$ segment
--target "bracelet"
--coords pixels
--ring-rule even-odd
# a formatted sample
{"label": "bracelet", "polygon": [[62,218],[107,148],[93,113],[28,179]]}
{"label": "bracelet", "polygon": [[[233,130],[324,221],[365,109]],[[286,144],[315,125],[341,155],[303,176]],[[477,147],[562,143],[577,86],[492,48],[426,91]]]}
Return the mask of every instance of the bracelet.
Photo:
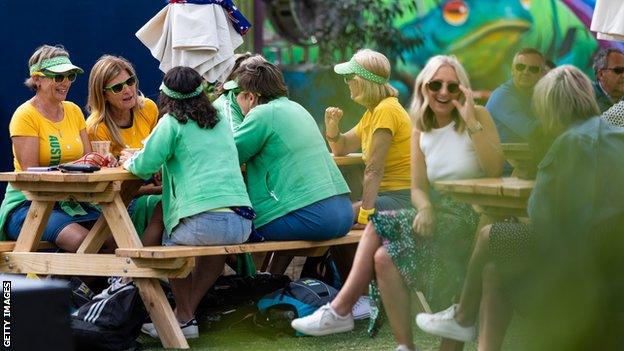
{"label": "bracelet", "polygon": [[325,134],[326,139],[330,142],[335,143],[340,139],[342,134],[339,132],[336,136],[332,137],[327,134]]}
{"label": "bracelet", "polygon": [[375,212],[375,208],[369,209],[365,209],[362,207],[360,207],[357,222],[361,224],[367,224],[368,222],[369,216],[373,215]]}

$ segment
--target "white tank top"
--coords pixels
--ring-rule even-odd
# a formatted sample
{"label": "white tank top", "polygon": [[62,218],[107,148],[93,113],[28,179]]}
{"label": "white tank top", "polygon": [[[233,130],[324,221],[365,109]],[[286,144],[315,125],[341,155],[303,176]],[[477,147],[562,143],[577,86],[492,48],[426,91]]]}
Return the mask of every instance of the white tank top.
{"label": "white tank top", "polygon": [[420,133],[420,147],[424,155],[427,169],[427,176],[430,182],[441,180],[453,180],[475,178],[483,177],[485,174],[479,164],[475,148],[466,129],[461,134],[454,130],[455,120],[444,127]]}

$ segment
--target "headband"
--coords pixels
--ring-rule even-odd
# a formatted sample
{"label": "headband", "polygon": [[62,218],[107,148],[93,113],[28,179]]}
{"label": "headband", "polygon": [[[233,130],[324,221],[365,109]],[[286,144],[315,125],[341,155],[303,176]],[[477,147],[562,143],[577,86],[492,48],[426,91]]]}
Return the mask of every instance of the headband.
{"label": "headband", "polygon": [[173,90],[168,87],[164,84],[164,82],[161,84],[159,89],[167,96],[173,99],[180,100],[195,97],[201,94],[205,88],[205,83],[202,81],[198,87],[192,92],[184,94]]}

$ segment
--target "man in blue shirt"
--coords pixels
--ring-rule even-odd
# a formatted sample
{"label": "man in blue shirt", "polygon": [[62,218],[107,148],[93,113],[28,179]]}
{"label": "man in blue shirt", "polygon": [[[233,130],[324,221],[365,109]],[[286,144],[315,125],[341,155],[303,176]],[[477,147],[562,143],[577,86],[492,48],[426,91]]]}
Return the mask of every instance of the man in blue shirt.
{"label": "man in blue shirt", "polygon": [[502,143],[527,143],[530,135],[535,127],[536,121],[532,111],[531,102],[534,86],[544,74],[545,60],[543,56],[538,50],[531,48],[526,48],[519,51],[514,57],[512,65],[512,79],[504,83],[493,91],[486,105],[487,109],[493,117]]}
{"label": "man in blue shirt", "polygon": [[601,111],[604,112],[616,103],[624,98],[624,52],[618,49],[612,48],[600,51],[594,59],[594,69],[596,80],[594,83],[594,90],[596,94],[596,98]]}

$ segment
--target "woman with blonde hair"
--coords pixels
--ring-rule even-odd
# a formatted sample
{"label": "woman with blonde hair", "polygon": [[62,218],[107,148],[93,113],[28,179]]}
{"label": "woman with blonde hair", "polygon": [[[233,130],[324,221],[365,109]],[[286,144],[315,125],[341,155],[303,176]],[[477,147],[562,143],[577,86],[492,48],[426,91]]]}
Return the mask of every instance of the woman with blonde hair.
{"label": "woman with blonde hair", "polygon": [[[121,56],[104,55],[97,60],[89,75],[88,104],[89,116],[86,122],[90,141],[111,141],[111,153],[116,157],[120,157],[123,149],[142,149],[144,140],[148,137],[158,122],[158,109],[155,103],[142,95],[138,89],[139,82],[136,72],[131,63]],[[130,210],[133,222],[145,245],[159,245],[164,226],[160,201],[161,187],[159,182],[155,180],[155,184],[144,185],[136,193],[137,198],[130,204]],[[154,178],[159,179],[159,173]]]}
{"label": "woman with blonde hair", "polygon": [[390,61],[382,54],[366,48],[357,52],[350,61],[335,66],[334,70],[343,77],[349,89],[352,101],[366,107],[366,111],[354,128],[345,133],[340,133],[339,124],[344,112],[338,107],[328,107],[325,112],[326,138],[334,155],[340,156],[362,149],[362,156],[366,165],[364,173],[362,200],[353,204],[355,227],[363,227],[368,222],[368,218],[377,211],[405,208],[410,207],[410,137],[411,125],[409,116],[397,99],[398,91],[389,84],[391,70]]}
{"label": "woman with blonde hair", "polygon": [[[477,215],[469,205],[457,203],[449,197],[434,193],[429,185],[434,181],[501,176],[503,161],[499,139],[492,119],[485,108],[475,105],[467,76],[463,68],[455,58],[450,56],[436,56],[431,58],[416,79],[411,114],[413,120],[411,158],[411,203],[414,208],[384,212],[374,215],[359,244],[352,270],[344,286],[332,303],[320,308],[313,315],[293,321],[292,326],[300,332],[313,335],[322,335],[353,329],[352,306],[374,276],[376,283],[371,286],[372,297],[379,301],[378,291],[400,350],[414,350],[411,328],[410,292],[421,290],[434,305],[448,303],[459,285],[478,219]],[[378,325],[372,317],[373,332]]]}
{"label": "woman with blonde hair", "polygon": [[[49,167],[76,160],[91,151],[83,114],[80,108],[75,104],[65,100],[72,83],[83,70],[71,63],[68,52],[61,46],[44,45],[36,49],[29,60],[29,77],[24,84],[36,93],[33,97],[19,106],[12,116],[9,128],[13,149],[15,171],[25,171],[31,167]],[[51,213],[46,227],[42,235],[42,240],[49,241],[65,251],[75,252],[88,233],[88,223],[96,220],[99,216],[99,210],[87,203],[58,202]],[[30,206],[23,193],[9,185],[6,190],[5,197],[0,208],[0,240],[16,240],[20,232]]]}
{"label": "woman with blonde hair", "polygon": [[108,55],[103,55],[94,65],[91,71],[89,79],[88,109],[90,113],[87,123],[90,140],[95,141],[111,141],[111,150],[114,156],[119,157],[123,148],[142,148],[144,140],[154,128],[158,120],[158,110],[156,104],[151,100],[141,95],[138,89],[138,78],[132,65],[125,58]]}
{"label": "woman with blonde hair", "polygon": [[[536,296],[544,305],[534,310],[542,310],[538,318],[530,318],[540,333],[533,339],[548,340],[547,334],[563,338],[551,343],[561,350],[612,349],[614,347],[600,347],[596,342],[608,344],[608,338],[599,337],[581,340],[589,334],[600,335],[606,331],[604,316],[592,301],[604,301],[605,295],[595,300],[584,295],[583,283],[589,281],[590,291],[594,290],[596,271],[588,272],[586,267],[595,267],[600,261],[612,266],[616,261],[610,254],[621,256],[620,248],[613,242],[607,244],[597,254],[590,251],[605,235],[605,227],[621,231],[624,208],[623,202],[607,200],[624,198],[624,193],[607,179],[622,179],[624,172],[620,155],[624,147],[624,132],[598,117],[600,112],[589,78],[576,67],[565,64],[550,71],[534,86],[533,105],[541,127],[541,134],[548,136],[527,210],[532,224],[501,222],[486,226],[479,233],[471,258],[459,303],[435,314],[419,314],[416,320],[419,327],[428,333],[462,341],[472,340],[475,335],[475,322],[479,313],[479,351],[500,350],[513,309],[519,301],[526,307],[525,299],[533,288]],[[593,323],[601,330],[587,333],[582,330]],[[589,322],[587,310],[599,316],[595,323]],[[572,281],[557,280],[567,274],[574,277]],[[602,282],[601,289],[606,292],[608,283]],[[604,249],[609,246],[617,247],[616,252]],[[522,290],[522,296],[512,292]],[[564,306],[570,301],[575,301],[571,306]],[[585,301],[581,308],[577,301]],[[612,224],[619,219],[620,225]]]}

